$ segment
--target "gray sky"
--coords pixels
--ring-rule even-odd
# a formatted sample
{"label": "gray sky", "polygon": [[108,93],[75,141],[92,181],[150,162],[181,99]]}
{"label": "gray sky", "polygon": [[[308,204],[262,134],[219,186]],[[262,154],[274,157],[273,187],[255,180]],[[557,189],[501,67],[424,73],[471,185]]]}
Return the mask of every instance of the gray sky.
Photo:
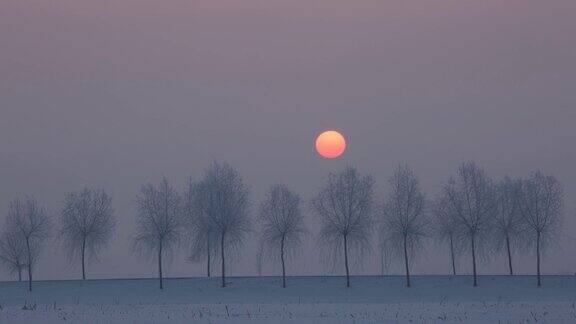
{"label": "gray sky", "polygon": [[[155,266],[130,254],[135,215],[134,198],[141,185],[165,175],[181,188],[189,175],[197,178],[213,159],[228,161],[239,169],[252,190],[253,207],[257,206],[267,187],[276,182],[284,182],[308,200],[328,173],[352,164],[376,177],[380,202],[386,190],[386,180],[399,162],[407,162],[414,167],[428,195],[433,197],[462,160],[474,160],[485,167],[491,176],[525,176],[537,168],[556,175],[563,182],[566,193],[566,217],[562,248],[545,259],[544,272],[574,272],[576,268],[575,212],[576,192],[576,2],[572,0],[475,0],[353,0],[98,0],[4,0],[0,2],[0,211],[4,216],[10,199],[26,193],[34,194],[57,216],[65,193],[87,186],[102,186],[112,193],[119,226],[113,244],[87,272],[90,277],[155,276]],[[349,139],[348,151],[338,160],[319,159],[313,148],[314,135],[326,128],[340,129]],[[53,241],[39,265],[39,278],[77,278],[79,269],[69,264]],[[433,247],[415,263],[415,273],[448,272],[449,266],[445,251]],[[324,274],[311,238],[304,254],[288,267],[291,274]],[[231,267],[232,275],[254,274],[255,242],[248,240],[244,252]],[[165,271],[171,276],[203,274],[204,265],[185,263],[184,254],[176,255]],[[480,272],[505,272],[506,263],[499,258],[481,266]],[[372,273],[379,271],[377,253],[359,272]],[[525,256],[517,260],[522,272],[533,272],[533,260]],[[314,215],[307,213],[311,235],[315,234]],[[278,267],[266,267],[266,273],[277,273]],[[462,266],[467,269],[469,259],[462,259]],[[0,279],[9,278],[3,270]]]}

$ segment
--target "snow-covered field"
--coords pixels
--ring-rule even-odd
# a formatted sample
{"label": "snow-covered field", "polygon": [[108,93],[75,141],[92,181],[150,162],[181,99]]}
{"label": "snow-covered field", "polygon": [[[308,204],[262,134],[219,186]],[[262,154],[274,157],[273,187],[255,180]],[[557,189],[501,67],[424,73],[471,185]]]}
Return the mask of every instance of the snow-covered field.
{"label": "snow-covered field", "polygon": [[404,288],[402,277],[353,277],[351,288],[344,288],[344,279],[340,277],[307,277],[289,278],[287,289],[279,288],[279,278],[272,277],[252,278],[229,278],[229,288],[219,288],[219,278],[166,279],[164,291],[159,291],[157,279],[67,281],[45,281],[35,283],[33,294],[28,293],[26,283],[0,282],[0,323],[59,323],[63,322],[82,323],[164,323],[168,322],[195,323],[334,323],[443,322],[564,323],[576,323],[576,276],[546,276],[542,288],[535,287],[535,278],[530,276],[482,276],[478,288],[471,287],[471,277],[420,276],[413,278],[413,288]]}

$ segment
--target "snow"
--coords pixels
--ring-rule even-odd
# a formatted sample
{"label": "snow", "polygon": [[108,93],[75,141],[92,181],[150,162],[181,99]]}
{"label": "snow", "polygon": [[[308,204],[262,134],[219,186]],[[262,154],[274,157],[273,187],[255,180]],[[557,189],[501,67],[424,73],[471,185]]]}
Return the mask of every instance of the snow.
{"label": "snow", "polygon": [[0,323],[27,323],[31,322],[54,323],[70,322],[111,323],[190,323],[371,323],[394,322],[541,322],[572,323],[576,321],[576,276],[547,276],[543,278],[544,287],[537,287],[533,276],[481,276],[478,287],[472,287],[470,276],[413,276],[413,287],[406,288],[402,277],[352,277],[352,287],[346,289],[343,277],[302,277],[288,278],[288,289],[280,288],[280,279],[276,277],[229,277],[227,289],[219,287],[219,278],[197,278],[165,279],[165,290],[158,290],[158,281],[154,279],[134,279],[71,281],[36,281],[33,293],[28,293],[26,282],[0,282]]}

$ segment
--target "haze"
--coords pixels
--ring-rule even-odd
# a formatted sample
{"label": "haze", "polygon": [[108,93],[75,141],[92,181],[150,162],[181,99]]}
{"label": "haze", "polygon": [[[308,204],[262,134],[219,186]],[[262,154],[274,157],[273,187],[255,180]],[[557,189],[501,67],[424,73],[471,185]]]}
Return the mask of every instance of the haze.
{"label": "haze", "polygon": [[[0,4],[0,215],[4,218],[10,199],[29,192],[46,204],[57,218],[65,193],[87,186],[103,187],[112,194],[118,226],[114,242],[89,269],[89,278],[155,276],[155,266],[131,254],[130,239],[133,234],[135,211],[134,198],[142,183],[159,181],[163,175],[182,188],[190,175],[197,179],[212,160],[227,161],[238,168],[252,190],[252,211],[256,211],[265,190],[275,182],[283,182],[307,199],[314,194],[327,174],[351,164],[376,176],[380,202],[389,178],[399,162],[409,162],[431,199],[463,160],[473,160],[485,167],[491,176],[526,176],[536,168],[556,175],[564,185],[566,196],[565,223],[561,249],[545,258],[544,273],[573,273],[575,267],[574,210],[576,198],[576,37],[575,2],[571,0],[536,1],[452,0],[420,1],[318,0],[201,0],[45,1],[3,0]],[[78,278],[78,268],[69,264],[53,239],[38,267],[38,279]],[[327,128],[340,129],[347,137],[349,146],[343,156],[334,160],[321,159],[314,150],[315,135]],[[447,273],[449,259],[439,248],[431,248],[414,264],[415,273]],[[330,270],[318,263],[316,248],[308,248],[289,270],[294,274],[324,274]],[[232,275],[255,275],[255,242],[250,241],[230,269]],[[165,269],[168,276],[203,275],[204,265],[185,262],[186,253],[182,252]],[[497,259],[480,266],[480,273],[505,273],[506,261]],[[378,254],[355,273],[380,273]],[[534,269],[531,257],[518,258],[520,269]],[[314,215],[308,211],[307,220],[312,235],[316,234]],[[265,274],[278,274],[278,269],[267,265]],[[467,259],[461,259],[461,266],[468,269]],[[9,279],[3,270],[0,279]],[[306,244],[315,245],[313,236]]]}

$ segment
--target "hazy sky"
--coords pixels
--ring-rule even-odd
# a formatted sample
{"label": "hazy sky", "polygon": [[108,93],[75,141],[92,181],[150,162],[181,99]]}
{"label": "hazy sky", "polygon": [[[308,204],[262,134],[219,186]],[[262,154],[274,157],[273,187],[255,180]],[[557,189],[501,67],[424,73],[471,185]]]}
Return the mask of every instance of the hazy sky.
{"label": "hazy sky", "polygon": [[[111,247],[103,252],[99,262],[88,268],[88,277],[156,276],[156,266],[129,253],[135,218],[134,198],[142,184],[167,176],[181,189],[189,176],[198,177],[213,159],[228,161],[239,170],[251,189],[254,212],[269,185],[282,181],[309,200],[327,174],[351,164],[376,176],[379,202],[386,191],[386,181],[400,161],[411,163],[428,195],[432,198],[463,160],[476,160],[493,176],[526,176],[538,167],[562,180],[567,195],[562,249],[545,258],[544,272],[572,272],[576,270],[575,210],[576,183],[576,0],[505,0],[133,0],[0,0],[0,213],[5,216],[9,200],[24,193],[35,194],[57,218],[65,193],[87,186],[103,187],[112,194],[119,228]],[[348,151],[338,160],[320,159],[313,149],[314,135],[326,128],[340,129],[349,139]],[[78,278],[79,268],[66,262],[58,244],[52,241],[39,266],[38,278]],[[303,255],[288,266],[291,274],[322,274],[327,269],[319,264],[313,237]],[[428,253],[415,263],[416,273],[448,272],[448,257],[440,248],[430,247]],[[165,267],[169,276],[204,274],[204,265],[187,263],[183,252]],[[254,274],[254,240],[248,240],[243,254],[230,267],[233,275]],[[500,257],[480,267],[481,273],[506,271],[506,263]],[[379,273],[377,252],[359,273]],[[534,271],[532,258],[517,258],[525,273]],[[316,232],[313,214],[306,214],[312,237]],[[268,266],[264,273],[277,273],[278,267]],[[467,257],[460,262],[466,272],[469,264]],[[9,278],[2,269],[0,280]]]}

